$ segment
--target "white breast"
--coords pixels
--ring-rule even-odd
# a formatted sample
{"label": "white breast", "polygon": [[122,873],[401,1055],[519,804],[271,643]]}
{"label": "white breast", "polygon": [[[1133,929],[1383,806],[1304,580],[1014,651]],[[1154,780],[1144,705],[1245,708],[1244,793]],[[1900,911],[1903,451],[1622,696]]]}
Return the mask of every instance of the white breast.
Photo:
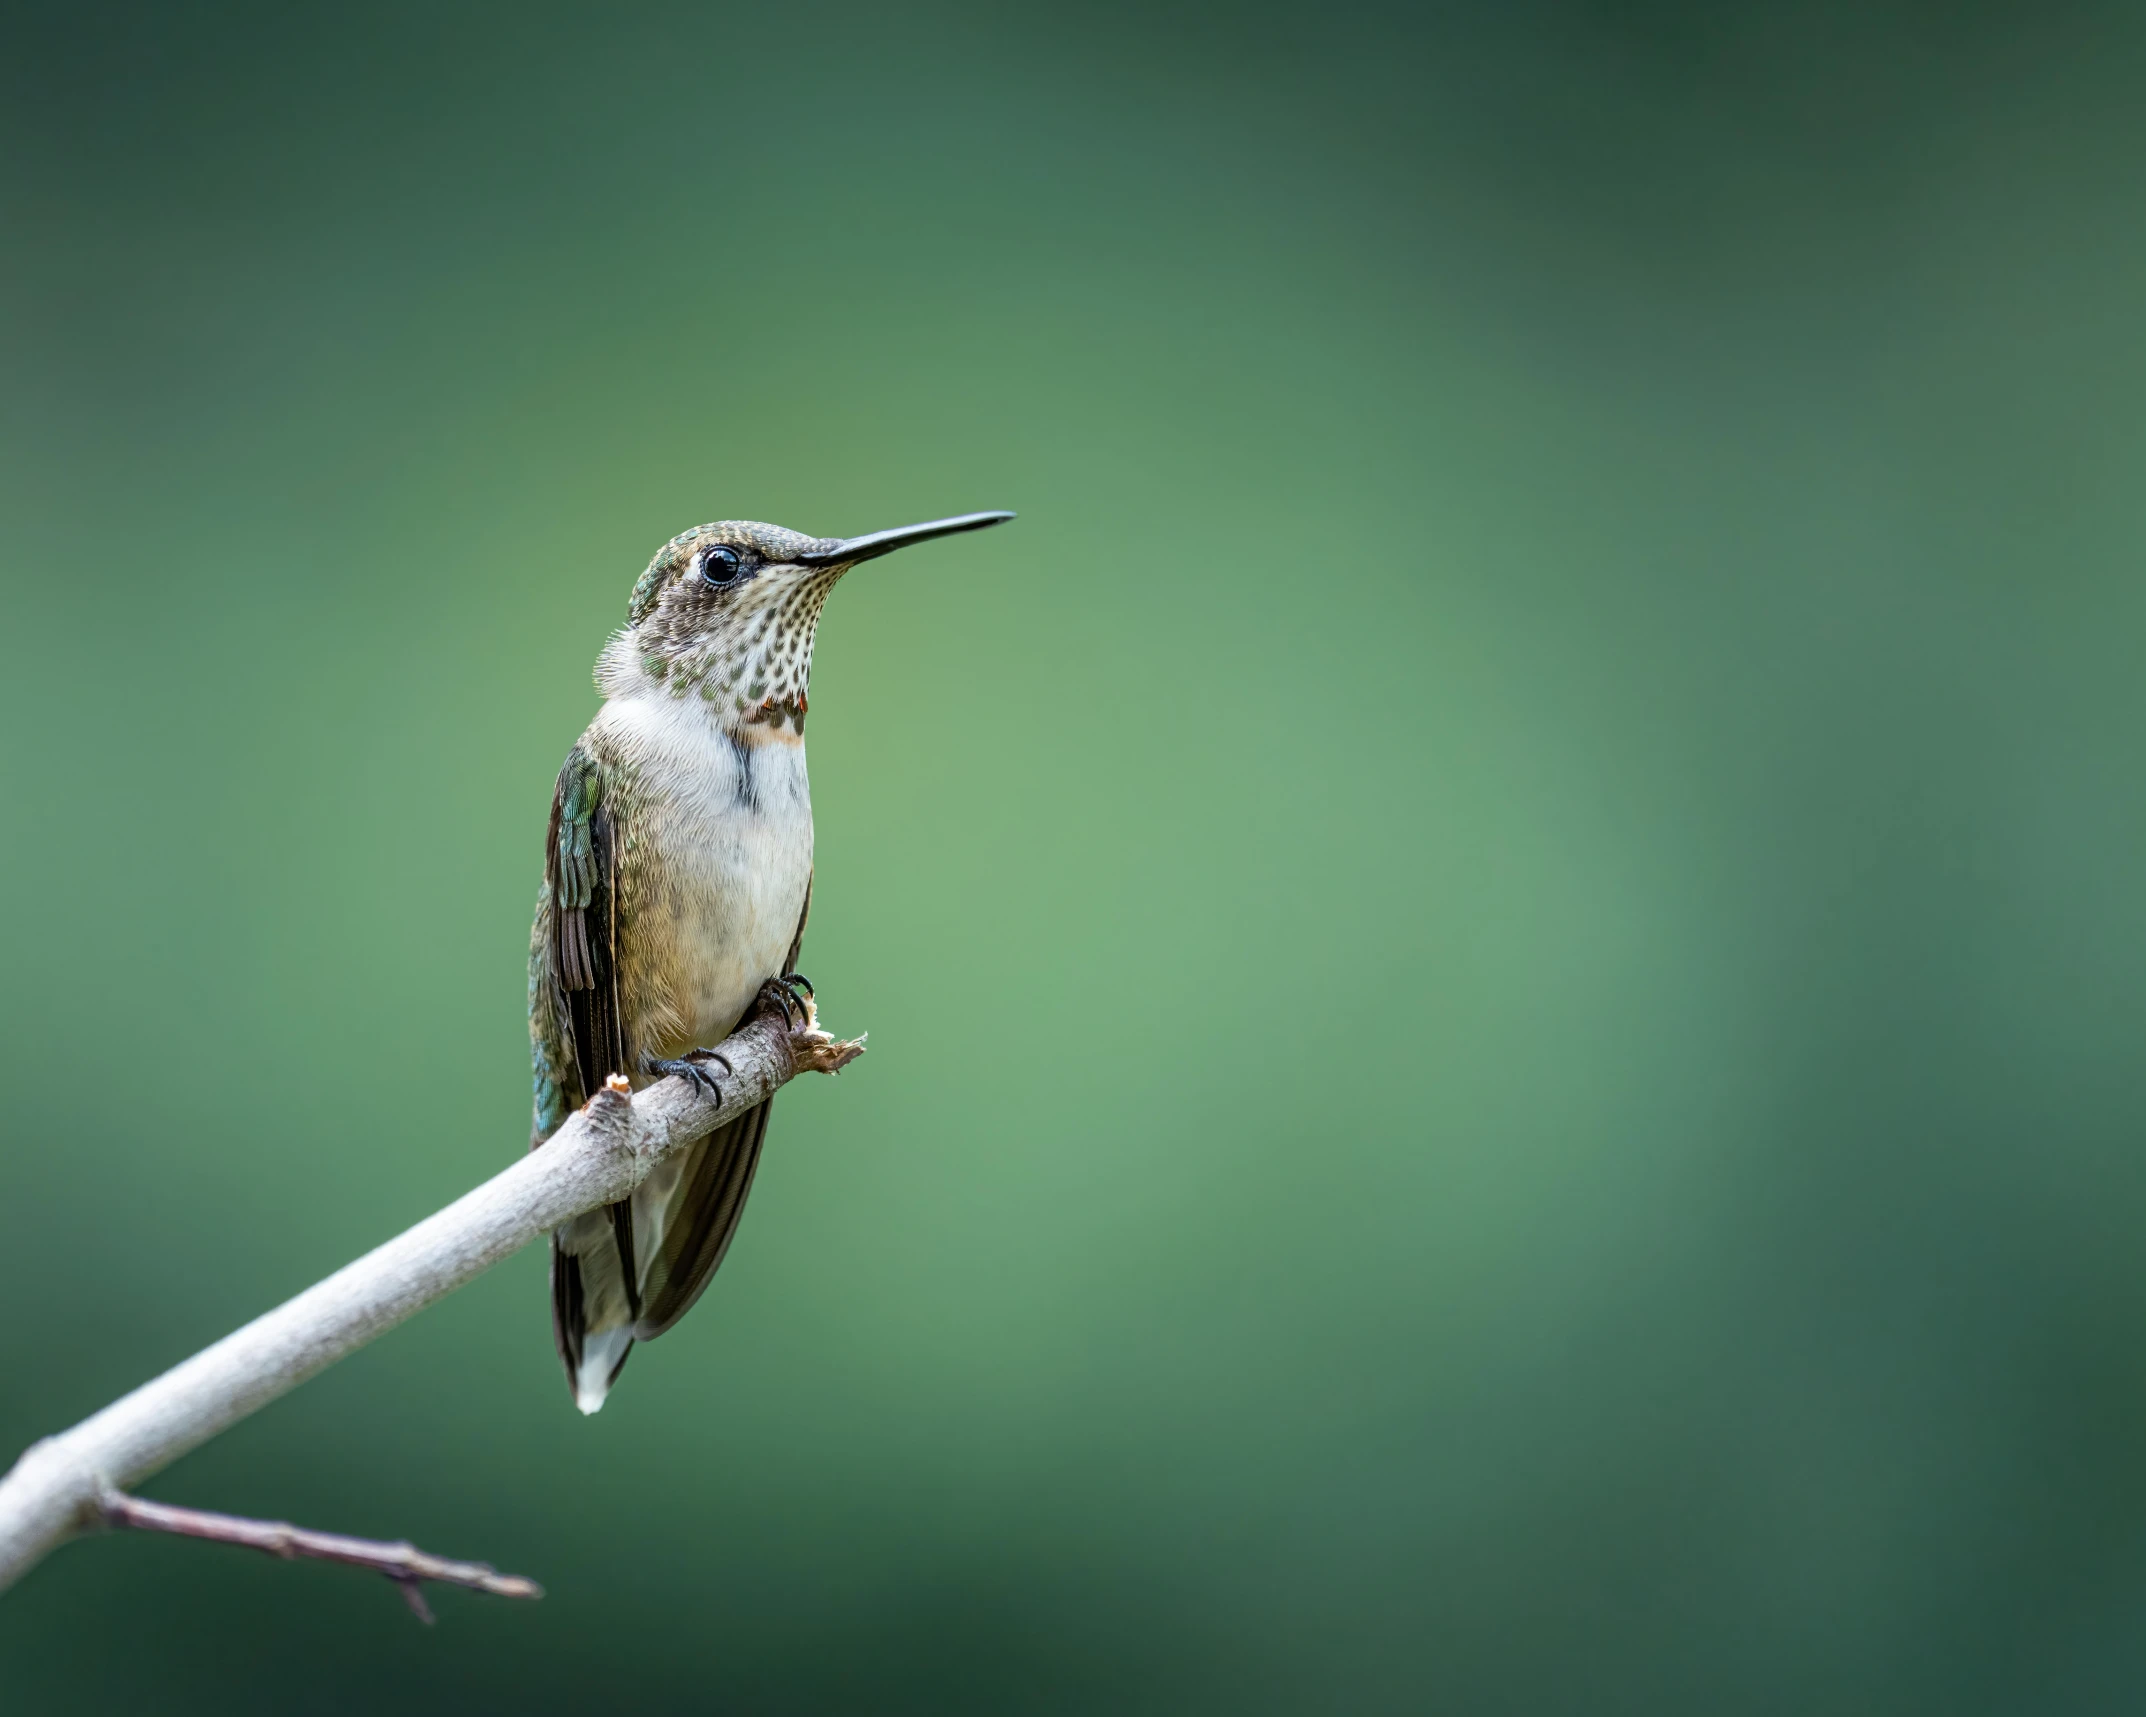
{"label": "white breast", "polygon": [[813,862],[813,831],[805,754],[801,737],[754,730],[752,739],[737,739],[719,725],[702,700],[655,691],[607,702],[593,726],[607,750],[634,767],[633,835],[646,846],[634,860],[647,863],[650,890],[634,933],[667,981],[675,1018],[661,1020],[648,1047],[665,1056],[717,1042],[745,1010],[764,981],[782,970],[803,910]]}

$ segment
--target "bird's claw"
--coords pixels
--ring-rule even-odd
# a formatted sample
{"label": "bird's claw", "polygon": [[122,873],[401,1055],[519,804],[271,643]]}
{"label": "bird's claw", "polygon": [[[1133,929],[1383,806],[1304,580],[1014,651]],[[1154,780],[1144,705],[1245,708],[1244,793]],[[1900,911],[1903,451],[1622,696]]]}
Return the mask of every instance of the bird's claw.
{"label": "bird's claw", "polygon": [[686,1057],[667,1059],[650,1058],[646,1063],[647,1070],[656,1076],[681,1076],[711,1101],[721,1103],[723,1095],[719,1080],[706,1064],[711,1061],[720,1065],[724,1075],[731,1075],[735,1070],[719,1050],[700,1048],[690,1051]]}
{"label": "bird's claw", "polygon": [[[759,992],[759,1002],[765,1010],[781,1012],[787,1025],[793,1030],[808,1031],[814,1028],[816,1017],[813,986],[802,974],[793,972],[765,981]],[[804,993],[802,998],[796,993],[800,988]]]}

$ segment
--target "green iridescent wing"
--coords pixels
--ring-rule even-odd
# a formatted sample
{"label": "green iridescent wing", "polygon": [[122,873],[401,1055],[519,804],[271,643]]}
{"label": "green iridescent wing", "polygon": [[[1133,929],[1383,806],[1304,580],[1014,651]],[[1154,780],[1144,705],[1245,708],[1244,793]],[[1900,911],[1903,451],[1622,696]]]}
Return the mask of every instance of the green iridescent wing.
{"label": "green iridescent wing", "polygon": [[[557,780],[547,838],[545,880],[532,947],[532,1037],[538,1060],[538,1137],[546,1136],[615,1073],[631,1071],[617,981],[616,828],[606,797],[606,770],[578,745],[569,755]],[[549,1103],[543,1088],[547,1075],[557,1094]]]}
{"label": "green iridescent wing", "polygon": [[[535,1096],[533,1144],[542,1142],[612,1074],[631,1072],[633,1048],[626,1041],[617,975],[617,831],[603,763],[578,746],[569,755],[556,783],[546,847],[545,876],[532,940],[530,990]],[[555,1341],[571,1382],[578,1378],[590,1328],[630,1322],[640,1312],[634,1279],[630,1207],[623,1202],[595,1219],[581,1218],[554,1235],[552,1285]]]}

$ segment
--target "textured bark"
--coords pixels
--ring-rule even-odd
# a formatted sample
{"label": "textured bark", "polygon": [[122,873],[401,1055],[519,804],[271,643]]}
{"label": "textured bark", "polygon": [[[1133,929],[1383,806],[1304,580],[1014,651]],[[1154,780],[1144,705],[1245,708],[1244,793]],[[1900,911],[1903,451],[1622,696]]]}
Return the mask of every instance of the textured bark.
{"label": "textured bark", "polygon": [[31,1446],[0,1483],[0,1590],[10,1585],[56,1545],[106,1522],[107,1501],[571,1218],[626,1197],[659,1162],[765,1098],[801,1071],[836,1071],[863,1051],[863,1040],[840,1042],[815,1027],[793,1031],[781,1018],[764,1015],[745,1024],[719,1047],[732,1066],[719,1105],[676,1076],[632,1095],[618,1078],[540,1147],[449,1206],[77,1425]]}

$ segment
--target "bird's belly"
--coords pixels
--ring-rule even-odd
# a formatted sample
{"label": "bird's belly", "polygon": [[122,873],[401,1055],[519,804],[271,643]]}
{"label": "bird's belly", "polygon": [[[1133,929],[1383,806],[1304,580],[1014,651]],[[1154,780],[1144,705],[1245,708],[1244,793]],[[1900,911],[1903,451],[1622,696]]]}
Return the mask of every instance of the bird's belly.
{"label": "bird's belly", "polygon": [[658,821],[657,853],[661,879],[654,907],[655,939],[663,944],[666,1002],[650,1025],[651,1047],[665,1057],[718,1042],[744,1014],[764,981],[782,972],[802,916],[812,870],[812,827],[801,745],[761,744],[741,759],[743,787],[723,803],[712,795],[687,796]]}

